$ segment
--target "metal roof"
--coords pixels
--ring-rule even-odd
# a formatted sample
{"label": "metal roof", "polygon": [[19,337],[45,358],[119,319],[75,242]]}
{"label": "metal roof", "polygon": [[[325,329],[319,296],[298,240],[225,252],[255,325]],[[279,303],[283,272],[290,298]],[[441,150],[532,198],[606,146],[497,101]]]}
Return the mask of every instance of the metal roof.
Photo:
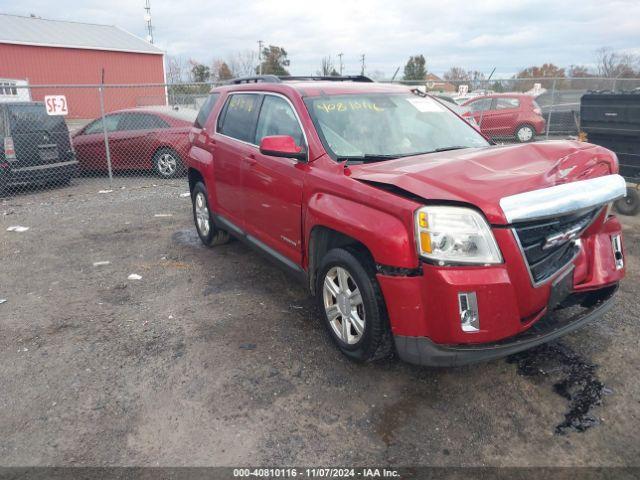
{"label": "metal roof", "polygon": [[129,52],[152,54],[164,54],[162,50],[140,38],[116,26],[43,19],[42,18],[0,14],[0,43],[11,44],[57,47]]}

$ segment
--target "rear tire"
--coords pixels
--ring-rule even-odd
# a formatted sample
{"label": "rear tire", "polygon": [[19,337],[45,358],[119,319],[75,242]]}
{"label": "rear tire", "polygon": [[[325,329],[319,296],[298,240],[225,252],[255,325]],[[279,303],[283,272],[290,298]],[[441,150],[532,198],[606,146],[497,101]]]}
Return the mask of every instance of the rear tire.
{"label": "rear tire", "polygon": [[393,343],[383,297],[375,275],[375,269],[370,259],[362,252],[337,248],[329,251],[321,261],[318,271],[316,287],[316,297],[323,321],[332,339],[344,355],[357,362],[369,362],[390,357],[393,353]]}
{"label": "rear tire", "polygon": [[516,140],[520,143],[527,143],[535,140],[536,133],[534,128],[531,125],[526,124],[519,126],[515,133]]}
{"label": "rear tire", "polygon": [[637,189],[629,187],[627,187],[627,192],[626,197],[620,199],[615,202],[615,207],[618,212],[623,215],[633,216],[640,212],[640,195]]}
{"label": "rear tire", "polygon": [[227,243],[231,239],[228,233],[218,228],[213,221],[213,217],[208,205],[208,194],[205,185],[201,182],[197,182],[194,187],[191,193],[194,221],[198,235],[201,241],[205,246],[210,247]]}
{"label": "rear tire", "polygon": [[154,170],[159,177],[168,179],[177,177],[183,174],[184,168],[182,160],[176,151],[170,148],[160,148],[154,155],[153,160]]}

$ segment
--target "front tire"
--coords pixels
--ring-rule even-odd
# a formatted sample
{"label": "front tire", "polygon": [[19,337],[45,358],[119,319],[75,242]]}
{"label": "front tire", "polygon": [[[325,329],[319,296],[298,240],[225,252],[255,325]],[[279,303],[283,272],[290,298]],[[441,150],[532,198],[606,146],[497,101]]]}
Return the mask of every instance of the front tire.
{"label": "front tire", "polygon": [[375,270],[371,261],[361,252],[337,248],[329,251],[322,260],[318,272],[316,287],[316,296],[320,312],[323,317],[325,326],[333,340],[341,351],[352,360],[360,362],[370,362],[390,356],[393,351],[392,336],[389,328],[385,304],[375,274]]}
{"label": "front tire", "polygon": [[526,125],[522,125],[516,130],[515,135],[516,140],[520,143],[525,143],[533,141],[535,138],[536,133],[534,128],[530,125],[524,124]]}
{"label": "front tire", "polygon": [[177,177],[183,173],[184,169],[182,160],[177,152],[169,148],[160,148],[154,155],[153,160],[154,170],[159,177],[168,179]]}
{"label": "front tire", "polygon": [[620,214],[625,215],[632,216],[638,214],[640,211],[640,195],[637,189],[627,187],[627,193],[625,197],[618,200],[614,204],[616,209]]}
{"label": "front tire", "polygon": [[191,193],[194,221],[198,235],[201,241],[206,247],[211,247],[229,242],[230,238],[228,233],[216,227],[213,221],[211,212],[208,205],[208,194],[205,186],[201,181],[195,184]]}

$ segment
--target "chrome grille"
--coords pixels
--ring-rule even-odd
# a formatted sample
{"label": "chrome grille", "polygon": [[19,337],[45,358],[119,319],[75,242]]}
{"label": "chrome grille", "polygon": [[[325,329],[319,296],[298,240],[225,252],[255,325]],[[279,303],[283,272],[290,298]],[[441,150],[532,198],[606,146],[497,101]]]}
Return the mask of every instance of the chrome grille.
{"label": "chrome grille", "polygon": [[540,284],[547,280],[573,260],[579,249],[576,241],[582,233],[596,218],[602,207],[599,207],[542,220],[518,223],[514,225],[514,232],[522,250],[534,284]]}

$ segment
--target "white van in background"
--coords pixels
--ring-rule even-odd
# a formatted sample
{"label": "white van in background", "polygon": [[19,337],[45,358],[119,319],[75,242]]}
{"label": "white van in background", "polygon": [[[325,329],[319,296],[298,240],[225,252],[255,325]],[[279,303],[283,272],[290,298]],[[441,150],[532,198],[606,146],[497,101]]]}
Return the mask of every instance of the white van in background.
{"label": "white van in background", "polygon": [[18,88],[28,86],[28,80],[10,79],[6,79],[0,78],[0,102],[4,103],[7,102],[20,102],[31,101],[30,88]]}

